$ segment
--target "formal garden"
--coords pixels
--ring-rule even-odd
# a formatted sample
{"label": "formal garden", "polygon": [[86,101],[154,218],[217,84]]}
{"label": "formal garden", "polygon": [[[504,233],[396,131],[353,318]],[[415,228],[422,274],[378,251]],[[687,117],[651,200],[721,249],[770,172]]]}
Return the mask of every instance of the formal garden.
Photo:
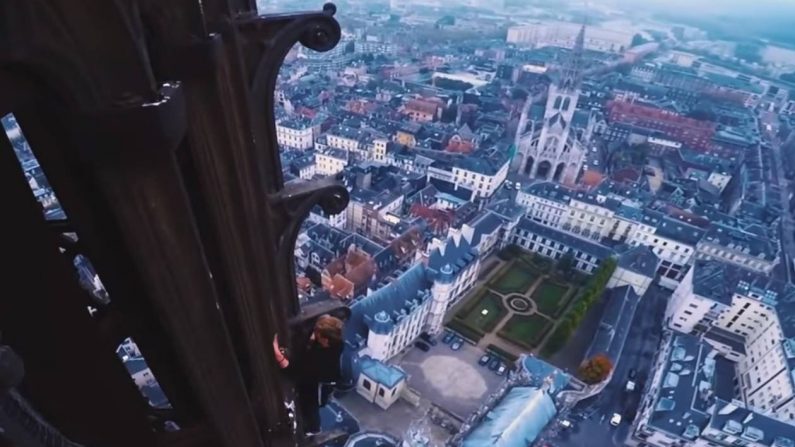
{"label": "formal garden", "polygon": [[556,261],[526,251],[516,246],[508,246],[497,255],[503,262],[486,277],[485,282],[478,290],[473,291],[455,311],[453,317],[448,323],[448,327],[476,343],[481,342],[490,349],[516,354],[530,351],[550,356],[563,347],[586,313],[600,295],[615,267],[615,262],[611,259],[606,260],[592,275],[586,275],[574,269],[572,257],[564,256]]}

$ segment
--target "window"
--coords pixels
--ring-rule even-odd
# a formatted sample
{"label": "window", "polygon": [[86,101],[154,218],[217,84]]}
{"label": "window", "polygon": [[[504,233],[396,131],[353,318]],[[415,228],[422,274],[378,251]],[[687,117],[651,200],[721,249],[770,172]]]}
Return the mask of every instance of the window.
{"label": "window", "polygon": [[371,383],[366,379],[364,379],[363,382],[363,387],[367,390],[371,390]]}
{"label": "window", "polygon": [[381,387],[378,391],[379,396],[384,397],[385,395],[384,389],[382,388]]}

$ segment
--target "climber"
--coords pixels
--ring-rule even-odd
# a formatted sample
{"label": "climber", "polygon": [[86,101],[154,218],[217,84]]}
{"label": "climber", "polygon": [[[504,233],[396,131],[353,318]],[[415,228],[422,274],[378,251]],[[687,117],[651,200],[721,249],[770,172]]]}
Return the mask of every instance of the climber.
{"label": "climber", "polygon": [[275,335],[273,341],[274,355],[279,366],[289,374],[296,386],[297,400],[303,424],[303,429],[306,435],[313,435],[320,432],[320,408],[326,404],[333,388],[340,378],[340,358],[343,349],[342,332],[343,322],[338,318],[327,314],[319,316],[316,321],[311,335],[294,350],[289,359],[283,348],[279,345],[278,334]]}

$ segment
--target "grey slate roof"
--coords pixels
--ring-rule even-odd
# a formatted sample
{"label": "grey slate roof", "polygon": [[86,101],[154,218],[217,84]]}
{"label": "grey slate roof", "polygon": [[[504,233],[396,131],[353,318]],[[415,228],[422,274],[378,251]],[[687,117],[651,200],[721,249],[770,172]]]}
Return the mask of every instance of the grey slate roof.
{"label": "grey slate roof", "polygon": [[487,156],[485,154],[479,153],[459,158],[453,163],[456,167],[485,175],[495,175],[508,161],[507,153],[494,151],[491,155]]}
{"label": "grey slate roof", "polygon": [[651,247],[644,245],[638,245],[620,254],[618,260],[618,267],[653,278],[661,261],[654,253]]}
{"label": "grey slate roof", "polygon": [[525,185],[523,189],[526,193],[561,203],[568,204],[570,201],[573,194],[571,190],[557,183],[545,181],[541,181]]}
{"label": "grey slate roof", "polygon": [[[742,251],[751,256],[759,257],[761,254],[761,259],[771,261],[776,259],[778,252],[778,247],[773,245],[763,229],[764,236],[737,228],[732,228],[724,225],[716,224],[711,227],[705,235],[704,240],[714,244],[728,247],[732,245],[731,250]],[[757,228],[751,228],[752,231]]]}
{"label": "grey slate roof", "polygon": [[724,329],[712,325],[704,334],[704,338],[713,340],[719,343],[730,346],[734,351],[745,355],[745,338],[739,335]]}
{"label": "grey slate roof", "polygon": [[[695,337],[688,335],[675,335],[672,341],[673,345],[666,360],[658,394],[655,399],[653,411],[649,418],[649,425],[674,435],[693,440],[707,425],[710,419],[709,409],[714,401],[712,390],[715,379],[715,357],[718,352],[710,346],[701,342]],[[695,433],[695,436],[685,436],[689,434]]]}
{"label": "grey slate roof", "polygon": [[351,347],[360,347],[367,337],[369,328],[379,333],[387,332],[406,315],[429,298],[429,282],[426,267],[419,262],[401,274],[391,283],[360,299],[351,306],[351,316],[344,328],[344,338]]}
{"label": "grey slate roof", "polygon": [[572,198],[578,201],[601,207],[615,211],[622,205],[619,201],[614,199],[602,196],[581,192],[576,192]]}
{"label": "grey slate roof", "polygon": [[452,268],[452,275],[455,276],[478,259],[478,252],[468,240],[464,237],[459,237],[456,242],[456,238],[451,237],[446,240],[446,244],[442,247],[433,250],[430,254],[428,260],[428,267],[435,273],[441,272],[444,267],[448,265]]}
{"label": "grey slate roof", "polygon": [[574,250],[578,250],[582,252],[593,256],[599,259],[604,259],[613,255],[615,253],[611,249],[594,241],[581,238],[569,233],[563,232],[540,224],[528,218],[522,218],[517,226],[517,230],[523,230],[546,238],[560,243]]}
{"label": "grey slate roof", "polygon": [[728,433],[734,429],[740,430],[742,438],[751,439],[763,445],[779,447],[795,447],[795,427],[783,422],[735,405],[722,399],[716,399],[715,406],[708,426]]}
{"label": "grey slate roof", "polygon": [[745,295],[755,294],[760,301],[777,309],[782,328],[787,336],[795,336],[795,287],[791,284],[782,282],[763,274],[758,273],[727,263],[711,260],[696,260],[693,267],[693,289],[696,294],[727,305],[731,303],[732,296],[735,292]]}
{"label": "grey slate roof", "polygon": [[694,246],[700,241],[704,234],[704,230],[669,217],[665,216],[660,218],[656,226],[655,234],[660,236]]}
{"label": "grey slate roof", "polygon": [[695,440],[707,427],[767,446],[784,447],[793,447],[795,438],[795,426],[763,415],[730,402],[733,398],[734,363],[718,355],[717,351],[694,336],[681,334],[673,336],[672,346],[664,365],[664,370],[659,392],[654,398],[653,409],[648,425],[687,440]]}
{"label": "grey slate roof", "polygon": [[490,211],[484,211],[479,214],[468,224],[474,228],[474,234],[472,240],[472,244],[477,247],[480,243],[483,235],[493,233],[502,225],[503,221],[494,213]]}

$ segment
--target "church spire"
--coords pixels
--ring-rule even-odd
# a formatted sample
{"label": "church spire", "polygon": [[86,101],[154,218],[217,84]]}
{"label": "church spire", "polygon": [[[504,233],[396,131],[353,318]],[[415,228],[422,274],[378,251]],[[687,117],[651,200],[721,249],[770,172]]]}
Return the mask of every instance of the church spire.
{"label": "church spire", "polygon": [[561,74],[557,85],[562,89],[567,90],[573,90],[578,88],[582,77],[582,59],[584,51],[585,32],[586,26],[584,22],[577,35],[571,52],[561,68]]}

